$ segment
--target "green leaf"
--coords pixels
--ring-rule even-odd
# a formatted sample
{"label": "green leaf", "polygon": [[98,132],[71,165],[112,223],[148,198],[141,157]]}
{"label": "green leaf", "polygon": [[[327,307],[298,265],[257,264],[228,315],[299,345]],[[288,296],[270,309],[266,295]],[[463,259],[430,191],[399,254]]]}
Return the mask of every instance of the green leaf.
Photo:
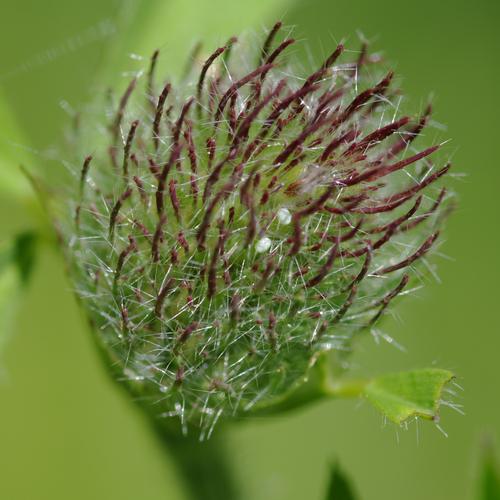
{"label": "green leaf", "polygon": [[480,473],[480,477],[478,493],[478,500],[500,500],[500,477],[492,447],[488,444],[483,451],[483,453]]}
{"label": "green leaf", "polygon": [[437,420],[439,413],[439,409],[442,391],[445,385],[453,379],[454,375],[450,371],[439,369],[424,369],[380,376],[369,382],[364,389],[364,394],[368,400],[390,420],[395,423],[400,424],[409,418],[415,416]]}
{"label": "green leaf", "polygon": [[35,256],[35,252],[37,236],[32,232],[26,232],[17,236],[11,242],[0,245],[0,353],[7,340],[12,329],[16,311],[22,291],[27,285],[32,272]]}
{"label": "green leaf", "polygon": [[343,472],[337,463],[332,469],[330,477],[330,482],[325,500],[354,500],[358,497],[354,493],[353,489],[350,484],[350,482]]}
{"label": "green leaf", "polygon": [[26,162],[29,156],[26,148],[22,145],[27,143],[23,139],[19,126],[16,122],[15,118],[2,94],[0,92],[0,192],[3,199],[26,200],[26,199],[33,200],[34,196],[28,181],[22,173],[19,167],[21,163]]}
{"label": "green leaf", "polygon": [[185,63],[190,51],[196,42],[202,41],[204,48],[208,55],[216,48],[217,44],[225,43],[229,37],[251,29],[262,31],[264,25],[268,30],[282,15],[290,2],[289,0],[253,0],[249,2],[239,2],[230,6],[226,0],[212,0],[208,2],[201,2],[197,0],[173,0],[156,4],[156,8],[150,10],[151,17],[143,24],[146,28],[143,33],[141,43],[134,49],[138,53],[147,57],[157,48],[161,48],[160,59],[160,68],[163,57],[166,63],[166,69],[170,75],[178,74]]}
{"label": "green leaf", "polygon": [[336,379],[331,372],[330,362],[326,355],[320,355],[312,365],[306,376],[302,379],[286,393],[263,405],[257,405],[251,409],[251,414],[259,416],[280,414],[298,409],[323,399],[352,398],[365,397],[392,422],[400,424],[412,416],[437,420],[439,412],[442,391],[445,385],[453,379],[454,375],[450,371],[439,369],[424,369],[385,375],[367,380],[352,380]]}

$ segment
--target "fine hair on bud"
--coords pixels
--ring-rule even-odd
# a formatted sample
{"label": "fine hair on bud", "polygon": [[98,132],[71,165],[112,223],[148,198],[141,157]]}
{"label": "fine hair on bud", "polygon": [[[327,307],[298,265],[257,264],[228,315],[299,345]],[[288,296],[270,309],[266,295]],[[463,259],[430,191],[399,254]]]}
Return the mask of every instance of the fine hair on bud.
{"label": "fine hair on bud", "polygon": [[244,415],[281,397],[303,378],[320,354],[329,352],[335,362],[344,363],[357,336],[375,328],[401,294],[406,293],[431,267],[429,256],[437,246],[440,224],[447,212],[449,196],[442,182],[451,165],[435,160],[440,146],[424,136],[432,112],[429,106],[418,114],[402,114],[402,96],[394,75],[366,45],[346,51],[341,43],[307,72],[294,58],[294,41],[278,23],[255,43],[256,35],[231,38],[225,45],[193,53],[182,77],[177,79],[158,74],[162,53],[155,50],[148,67],[119,90],[104,93],[82,111],[78,127],[71,133],[69,176],[63,187],[58,220],[71,277],[94,331],[117,376],[144,403],[166,419],[179,419],[185,429],[198,428],[206,436],[218,420]]}

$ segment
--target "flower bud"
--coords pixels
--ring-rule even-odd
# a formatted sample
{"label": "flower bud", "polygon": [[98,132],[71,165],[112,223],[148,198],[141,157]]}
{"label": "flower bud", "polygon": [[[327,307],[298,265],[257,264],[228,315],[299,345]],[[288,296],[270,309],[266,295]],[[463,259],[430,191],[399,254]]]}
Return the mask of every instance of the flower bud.
{"label": "flower bud", "polygon": [[84,113],[73,144],[75,155],[83,151],[66,197],[62,229],[70,271],[99,340],[120,378],[159,414],[180,418],[183,424],[210,430],[218,419],[241,415],[280,397],[303,378],[321,352],[338,352],[340,358],[350,350],[357,332],[375,326],[395,298],[402,293],[436,243],[447,191],[436,186],[450,166],[436,166],[432,159],[440,145],[419,146],[419,136],[429,120],[430,107],[420,117],[398,116],[399,90],[393,86],[393,72],[381,73],[379,57],[370,55],[365,45],[353,60],[340,44],[312,73],[303,75],[286,51],[295,41],[286,37],[280,43],[278,24],[256,51],[249,42],[232,40],[189,68],[183,81],[157,83],[155,52],[145,83],[135,77],[118,99],[101,100]]}

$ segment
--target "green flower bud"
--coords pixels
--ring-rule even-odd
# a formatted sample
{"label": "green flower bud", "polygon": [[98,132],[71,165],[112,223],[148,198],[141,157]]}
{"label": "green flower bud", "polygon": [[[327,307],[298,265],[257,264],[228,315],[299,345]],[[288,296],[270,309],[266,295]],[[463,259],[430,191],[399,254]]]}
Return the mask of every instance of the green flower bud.
{"label": "green flower bud", "polygon": [[184,80],[157,85],[155,73],[157,51],[145,78],[134,78],[117,103],[107,95],[84,113],[72,147],[79,166],[72,169],[61,226],[70,272],[99,341],[119,379],[156,414],[179,419],[185,425],[211,430],[218,419],[244,415],[278,400],[300,381],[322,353],[335,352],[340,363],[350,350],[357,332],[374,327],[395,297],[401,294],[435,243],[446,197],[445,188],[434,187],[450,166],[437,167],[430,158],[440,145],[419,148],[416,141],[429,119],[430,107],[418,118],[398,115],[399,91],[393,87],[393,73],[381,74],[379,58],[369,53],[365,44],[353,61],[340,44],[315,72],[302,76],[295,63],[286,61],[286,50],[295,40],[276,41],[279,22],[256,52],[249,42],[232,40],[199,63],[196,57]]}

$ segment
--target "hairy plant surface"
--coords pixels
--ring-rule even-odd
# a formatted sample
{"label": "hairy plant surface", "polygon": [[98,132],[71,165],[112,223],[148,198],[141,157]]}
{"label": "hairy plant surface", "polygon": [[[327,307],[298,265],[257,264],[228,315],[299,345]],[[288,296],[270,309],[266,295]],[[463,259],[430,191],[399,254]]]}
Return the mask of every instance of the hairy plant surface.
{"label": "hairy plant surface", "polygon": [[83,113],[72,139],[73,160],[67,162],[71,178],[59,219],[69,269],[98,338],[118,377],[158,413],[209,433],[219,418],[240,416],[272,404],[302,380],[322,352],[337,352],[336,362],[342,363],[358,331],[374,328],[394,298],[404,292],[436,242],[447,196],[437,184],[450,165],[436,166],[430,158],[440,145],[422,146],[419,137],[429,119],[430,107],[419,117],[399,115],[400,91],[393,85],[393,72],[384,73],[380,59],[363,45],[354,58],[340,44],[322,64],[308,74],[286,57],[294,40],[280,35],[278,23],[259,46],[253,39],[233,40],[204,58],[195,50],[182,80],[160,82],[155,70],[159,52],[154,53],[149,70],[142,78],[134,78],[121,95],[105,94]]}

